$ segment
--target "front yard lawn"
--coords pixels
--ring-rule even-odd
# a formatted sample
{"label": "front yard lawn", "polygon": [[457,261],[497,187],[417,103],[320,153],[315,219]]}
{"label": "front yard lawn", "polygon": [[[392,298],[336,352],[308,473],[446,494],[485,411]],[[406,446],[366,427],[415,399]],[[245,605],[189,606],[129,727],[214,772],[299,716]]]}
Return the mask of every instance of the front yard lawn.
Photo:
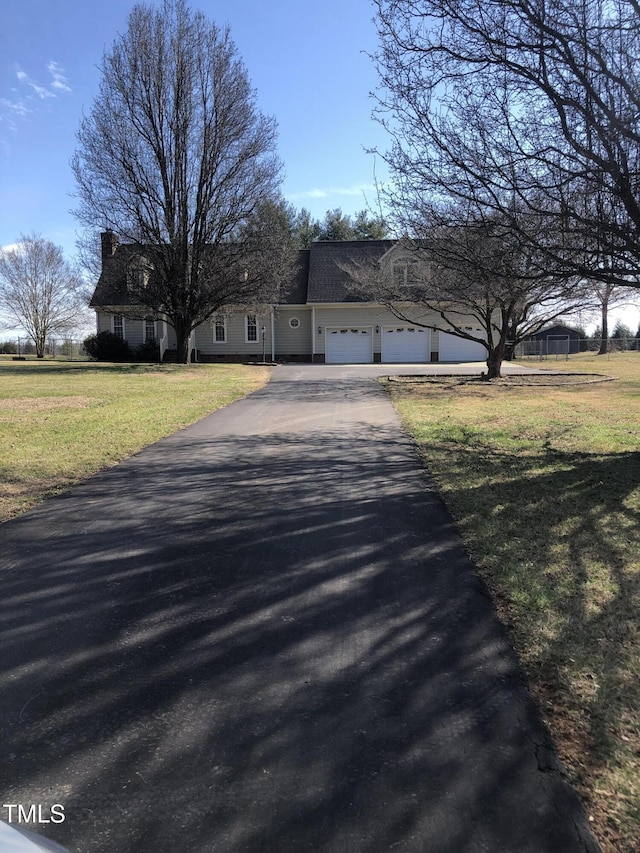
{"label": "front yard lawn", "polygon": [[267,368],[231,364],[215,365],[100,364],[85,362],[37,361],[14,362],[10,359],[0,358],[0,522],[16,515],[48,496],[104,468],[114,464],[145,446],[262,386],[269,376]]}
{"label": "front yard lawn", "polygon": [[618,381],[584,385],[526,386],[486,382],[462,377],[456,380],[387,382],[387,387],[406,427],[416,439],[428,468],[457,523],[468,550],[486,580],[556,742],[571,781],[581,793],[595,833],[606,853],[637,853],[640,824],[640,353],[619,353],[608,357],[578,356],[560,362],[531,362],[531,366],[614,376]]}

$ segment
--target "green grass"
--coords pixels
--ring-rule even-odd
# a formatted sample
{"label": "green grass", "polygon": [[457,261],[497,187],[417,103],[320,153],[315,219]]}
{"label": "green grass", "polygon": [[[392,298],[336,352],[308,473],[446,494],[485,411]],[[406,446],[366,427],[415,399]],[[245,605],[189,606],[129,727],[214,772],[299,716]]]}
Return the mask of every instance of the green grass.
{"label": "green grass", "polygon": [[580,790],[603,850],[619,853],[637,851],[640,823],[640,353],[618,354],[605,358],[578,356],[566,362],[531,364],[564,371],[599,372],[618,377],[618,382],[550,387],[527,387],[475,381],[439,383],[387,383],[405,425],[418,441],[428,467],[455,518],[467,548],[485,578],[555,739],[571,780]]}
{"label": "green grass", "polygon": [[258,388],[268,380],[268,369],[238,365],[203,365],[101,364],[84,362],[34,361],[17,362],[0,357],[0,522],[13,517],[50,495],[104,468],[114,464],[145,446]]}

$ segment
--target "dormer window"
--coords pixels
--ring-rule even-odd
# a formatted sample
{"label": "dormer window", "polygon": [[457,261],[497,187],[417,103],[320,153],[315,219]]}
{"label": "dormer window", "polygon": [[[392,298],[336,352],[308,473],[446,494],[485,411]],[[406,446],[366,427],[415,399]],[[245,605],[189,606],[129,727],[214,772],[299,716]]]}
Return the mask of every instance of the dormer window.
{"label": "dormer window", "polygon": [[148,270],[142,267],[132,267],[129,272],[129,284],[132,289],[139,290],[146,288],[148,281]]}
{"label": "dormer window", "polygon": [[415,286],[420,283],[420,278],[419,274],[420,270],[418,261],[414,259],[402,258],[393,262],[392,272],[394,285],[401,288]]}
{"label": "dormer window", "polygon": [[135,293],[145,289],[148,285],[153,268],[147,258],[141,255],[137,254],[132,256],[129,260],[127,268],[127,285],[129,289]]}

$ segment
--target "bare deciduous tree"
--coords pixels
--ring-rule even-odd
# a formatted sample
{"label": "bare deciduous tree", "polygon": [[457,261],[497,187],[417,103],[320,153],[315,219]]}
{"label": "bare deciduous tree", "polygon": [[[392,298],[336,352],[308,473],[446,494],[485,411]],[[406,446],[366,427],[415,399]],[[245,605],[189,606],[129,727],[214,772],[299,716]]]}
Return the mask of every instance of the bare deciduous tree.
{"label": "bare deciduous tree", "polygon": [[[500,378],[503,360],[511,357],[515,345],[544,325],[575,310],[583,304],[584,294],[572,281],[550,279],[541,272],[535,253],[515,236],[510,224],[504,225],[495,218],[482,222],[468,220],[463,226],[459,210],[445,226],[444,221],[421,239],[406,238],[398,243],[391,266],[364,269],[353,264],[345,266],[356,291],[367,298],[385,305],[401,321],[437,330],[441,330],[483,346],[487,354],[487,379]],[[435,314],[438,321],[428,319]]]}
{"label": "bare deciduous tree", "polygon": [[601,336],[598,355],[605,355],[608,351],[608,333],[609,310],[626,306],[634,302],[638,291],[621,287],[603,281],[595,281],[588,284],[588,291],[591,296],[591,300],[597,305],[600,323],[600,332]]}
{"label": "bare deciduous tree", "polygon": [[636,0],[551,0],[541,3],[536,0],[375,0],[381,47],[375,58],[381,79],[377,115],[393,137],[392,149],[384,155],[394,181],[387,202],[401,228],[411,234],[413,223],[425,220],[430,205],[451,198],[484,214],[491,210],[506,221],[515,207],[547,220],[549,228],[527,230],[528,220],[512,220],[512,226],[535,250],[544,250],[548,272],[640,287],[637,272],[640,256],[640,9]]}
{"label": "bare deciduous tree", "polygon": [[76,327],[84,302],[82,296],[83,282],[78,272],[64,259],[62,249],[37,234],[20,237],[16,245],[0,251],[0,309],[27,333],[34,342],[38,358],[43,358],[47,341],[52,334],[67,334]]}
{"label": "bare deciduous tree", "polygon": [[[288,251],[282,256],[283,274],[276,274],[273,265],[281,244],[263,227],[265,206],[276,198],[282,167],[275,153],[276,123],[257,110],[256,97],[229,33],[187,7],[184,0],[166,0],[160,9],[138,4],[130,14],[127,30],[103,56],[100,93],[78,131],[79,147],[72,161],[80,203],[76,213],[85,227],[95,232],[110,228],[126,242],[139,244],[153,273],[135,295],[141,304],[166,318],[176,333],[179,362],[188,360],[188,341],[191,331],[225,306],[272,299],[293,255]],[[265,258],[269,258],[269,270],[262,269]]]}

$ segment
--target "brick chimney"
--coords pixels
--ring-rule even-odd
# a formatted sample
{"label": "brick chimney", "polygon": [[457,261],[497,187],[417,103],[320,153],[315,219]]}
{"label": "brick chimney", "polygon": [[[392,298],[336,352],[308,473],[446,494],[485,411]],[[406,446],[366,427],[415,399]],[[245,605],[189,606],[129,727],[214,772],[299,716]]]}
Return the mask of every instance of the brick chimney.
{"label": "brick chimney", "polygon": [[105,232],[101,233],[101,241],[102,263],[103,263],[114,255],[119,243],[119,237],[111,229],[107,229]]}

